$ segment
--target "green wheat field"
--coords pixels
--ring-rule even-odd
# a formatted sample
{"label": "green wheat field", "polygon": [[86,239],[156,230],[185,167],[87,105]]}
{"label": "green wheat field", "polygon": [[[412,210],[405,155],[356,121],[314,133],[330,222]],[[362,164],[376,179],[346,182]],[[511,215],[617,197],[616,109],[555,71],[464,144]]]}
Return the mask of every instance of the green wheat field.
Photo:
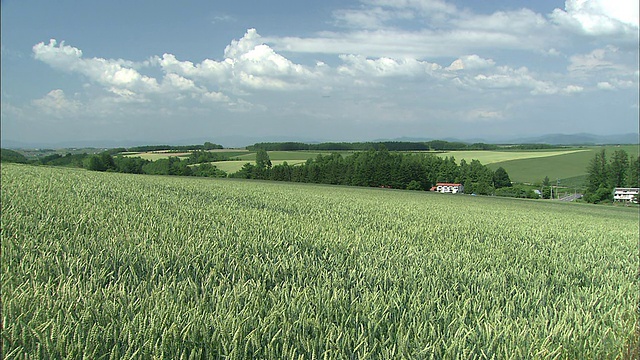
{"label": "green wheat field", "polygon": [[1,200],[2,334],[4,358],[175,359],[610,359],[632,357],[638,334],[638,208],[633,208],[390,190],[220,179],[181,178],[92,172],[82,170],[2,164]]}

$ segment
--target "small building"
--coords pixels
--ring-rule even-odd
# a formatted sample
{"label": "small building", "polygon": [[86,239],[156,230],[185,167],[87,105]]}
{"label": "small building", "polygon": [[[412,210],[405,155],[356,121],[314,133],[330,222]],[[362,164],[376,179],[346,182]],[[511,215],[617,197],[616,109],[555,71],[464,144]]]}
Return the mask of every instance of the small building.
{"label": "small building", "polygon": [[640,188],[614,188],[614,201],[622,201],[627,202],[638,203],[638,197],[640,192]]}
{"label": "small building", "polygon": [[463,193],[464,191],[464,187],[462,184],[456,183],[438,183],[433,187],[429,190],[432,191],[436,191],[442,193]]}

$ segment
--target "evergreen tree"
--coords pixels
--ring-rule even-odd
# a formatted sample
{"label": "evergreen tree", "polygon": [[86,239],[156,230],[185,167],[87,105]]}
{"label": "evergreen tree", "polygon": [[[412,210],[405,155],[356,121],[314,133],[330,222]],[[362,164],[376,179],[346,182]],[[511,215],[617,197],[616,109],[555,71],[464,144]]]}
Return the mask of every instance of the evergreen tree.
{"label": "evergreen tree", "polygon": [[606,156],[605,151],[603,148],[600,152],[595,154],[594,158],[590,161],[587,172],[588,173],[587,178],[588,183],[587,186],[587,192],[592,194],[596,192],[600,187],[607,187],[607,175]]}
{"label": "evergreen tree", "polygon": [[628,154],[623,150],[616,150],[613,155],[611,159],[610,163],[608,167],[608,175],[609,187],[623,187],[627,184],[626,177],[627,179],[629,165]]}
{"label": "evergreen tree", "polygon": [[263,149],[259,149],[256,154],[256,167],[262,170],[273,167],[269,156],[267,152]]}
{"label": "evergreen tree", "polygon": [[508,174],[504,168],[500,167],[494,172],[493,180],[494,186],[496,189],[506,187],[511,187],[512,185],[511,181]]}
{"label": "evergreen tree", "polygon": [[627,187],[640,188],[640,156],[630,160],[627,175]]}

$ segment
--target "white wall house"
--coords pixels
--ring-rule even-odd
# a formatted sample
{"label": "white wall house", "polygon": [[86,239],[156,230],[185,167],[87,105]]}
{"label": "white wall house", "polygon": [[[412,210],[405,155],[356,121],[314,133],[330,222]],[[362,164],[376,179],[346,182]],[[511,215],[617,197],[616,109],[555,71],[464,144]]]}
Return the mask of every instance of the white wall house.
{"label": "white wall house", "polygon": [[636,199],[640,191],[640,189],[638,188],[615,188],[614,191],[614,201],[624,201],[637,203]]}
{"label": "white wall house", "polygon": [[462,184],[454,183],[437,183],[436,186],[435,186],[430,189],[431,191],[435,191],[443,193],[463,193],[464,191],[464,187]]}

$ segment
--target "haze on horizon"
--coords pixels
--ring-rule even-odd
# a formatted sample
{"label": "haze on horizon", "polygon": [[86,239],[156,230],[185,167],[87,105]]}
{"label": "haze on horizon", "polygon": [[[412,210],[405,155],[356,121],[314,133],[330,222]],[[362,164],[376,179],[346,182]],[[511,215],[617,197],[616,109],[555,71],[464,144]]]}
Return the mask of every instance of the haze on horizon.
{"label": "haze on horizon", "polygon": [[638,1],[628,0],[509,1],[379,0],[304,2],[290,0],[269,2],[247,1],[220,3],[200,0],[186,3],[163,1],[62,2],[5,0],[1,4],[1,138],[3,142],[136,141],[159,143],[193,138],[248,137],[280,137],[342,141],[359,141],[386,138],[517,138],[552,133],[622,134],[638,131]]}

